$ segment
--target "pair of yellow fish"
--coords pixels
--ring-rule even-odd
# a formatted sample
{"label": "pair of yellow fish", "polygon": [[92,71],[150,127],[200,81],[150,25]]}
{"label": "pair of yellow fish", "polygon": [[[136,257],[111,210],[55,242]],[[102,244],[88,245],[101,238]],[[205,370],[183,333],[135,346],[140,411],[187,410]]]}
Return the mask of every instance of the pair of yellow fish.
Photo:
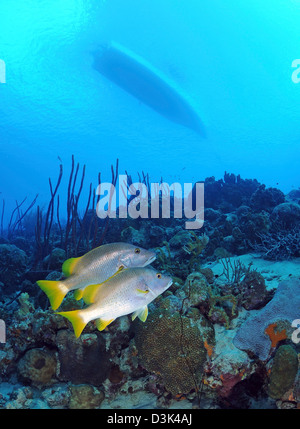
{"label": "pair of yellow fish", "polygon": [[54,310],[58,308],[69,291],[74,290],[76,299],[82,299],[89,305],[86,309],[57,313],[71,321],[76,337],[79,337],[87,323],[92,320],[97,320],[96,324],[99,330],[103,330],[109,324],[118,317],[132,313],[133,320],[138,316],[142,321],[146,320],[148,313],[147,305],[168,288],[172,283],[171,277],[163,275],[147,265],[151,264],[156,258],[155,253],[126,243],[111,243],[95,248],[81,257],[68,259],[62,266],[63,273],[67,278],[62,281],[53,281],[41,280],[36,283],[47,295]]}

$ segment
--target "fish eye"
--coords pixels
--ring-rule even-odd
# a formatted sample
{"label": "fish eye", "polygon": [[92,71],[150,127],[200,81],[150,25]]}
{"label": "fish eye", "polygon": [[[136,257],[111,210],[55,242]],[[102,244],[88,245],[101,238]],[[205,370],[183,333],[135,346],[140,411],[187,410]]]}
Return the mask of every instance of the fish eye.
{"label": "fish eye", "polygon": [[161,279],[162,275],[159,273],[157,273],[156,276],[158,279]]}
{"label": "fish eye", "polygon": [[140,252],[140,248],[136,248],[134,252],[137,254],[141,253]]}

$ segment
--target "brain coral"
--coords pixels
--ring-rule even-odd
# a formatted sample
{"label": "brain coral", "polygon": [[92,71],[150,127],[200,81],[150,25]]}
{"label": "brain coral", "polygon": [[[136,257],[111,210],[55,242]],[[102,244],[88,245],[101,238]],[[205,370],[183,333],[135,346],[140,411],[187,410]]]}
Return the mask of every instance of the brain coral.
{"label": "brain coral", "polygon": [[165,309],[157,309],[149,315],[146,323],[137,323],[135,341],[138,352],[139,359],[142,365],[149,371],[154,372],[162,377],[166,389],[174,395],[181,393],[187,393],[196,388],[201,378],[203,366],[206,360],[206,351],[200,330],[194,321],[186,317],[181,317],[179,313],[171,315],[169,311]]}
{"label": "brain coral", "polygon": [[281,282],[279,285],[273,298],[267,305],[260,310],[256,311],[255,314],[250,316],[243,324],[238,331],[234,339],[234,345],[240,349],[246,351],[251,351],[262,360],[266,360],[268,358],[272,345],[271,337],[265,332],[271,324],[285,320],[291,323],[294,320],[299,318],[300,300],[300,281],[296,279],[290,279]]}
{"label": "brain coral", "polygon": [[48,350],[44,349],[31,349],[25,353],[24,357],[19,361],[18,366],[18,371],[20,376],[24,379],[31,382],[33,386],[40,387],[52,383],[56,372],[57,363],[56,358],[54,353]]}

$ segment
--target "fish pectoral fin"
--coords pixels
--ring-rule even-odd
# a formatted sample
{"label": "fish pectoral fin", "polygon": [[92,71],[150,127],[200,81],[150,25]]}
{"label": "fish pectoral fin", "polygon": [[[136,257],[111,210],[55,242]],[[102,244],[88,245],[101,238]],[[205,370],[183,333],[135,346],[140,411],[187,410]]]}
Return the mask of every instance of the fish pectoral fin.
{"label": "fish pectoral fin", "polygon": [[147,318],[148,314],[148,309],[147,305],[139,309],[132,314],[132,320],[135,320],[136,316],[137,317],[143,322],[145,322]]}
{"label": "fish pectoral fin", "polygon": [[115,320],[116,319],[107,320],[97,319],[96,322],[96,326],[99,331],[100,331],[104,330],[107,326]]}
{"label": "fish pectoral fin", "polygon": [[81,289],[78,289],[74,291],[74,297],[77,301],[81,299],[83,296],[83,292],[85,292]]}
{"label": "fish pectoral fin", "polygon": [[81,257],[76,257],[78,258],[70,258],[65,261],[62,266],[62,271],[65,276],[68,277],[72,274],[74,273],[75,268]]}
{"label": "fish pectoral fin", "polygon": [[86,304],[90,304],[94,303],[95,297],[97,292],[99,288],[100,287],[107,282],[117,275],[118,275],[118,273],[124,269],[124,266],[120,267],[116,273],[115,273],[110,277],[105,280],[101,283],[87,286],[84,290],[83,289],[82,296],[78,299],[82,298]]}
{"label": "fish pectoral fin", "polygon": [[86,304],[90,304],[94,303],[97,292],[101,284],[94,284],[86,287],[83,291],[82,297],[84,301]]}
{"label": "fish pectoral fin", "polygon": [[122,271],[126,268],[125,267],[124,265],[120,265],[117,271],[108,278],[101,283],[101,284],[105,283],[109,280],[113,278],[117,275]]}
{"label": "fish pectoral fin", "polygon": [[149,290],[147,290],[137,289],[137,292],[140,293],[145,294],[149,293]]}
{"label": "fish pectoral fin", "polygon": [[114,275],[118,274],[120,272],[125,269],[125,267],[122,263],[122,265],[120,265],[117,271]]}

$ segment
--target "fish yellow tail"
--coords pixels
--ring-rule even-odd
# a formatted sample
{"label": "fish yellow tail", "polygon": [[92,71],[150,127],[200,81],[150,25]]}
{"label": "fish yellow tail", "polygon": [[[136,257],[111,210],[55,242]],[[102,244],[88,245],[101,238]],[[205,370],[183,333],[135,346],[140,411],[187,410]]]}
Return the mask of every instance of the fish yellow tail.
{"label": "fish yellow tail", "polygon": [[64,298],[68,291],[67,287],[61,282],[60,281],[56,281],[40,280],[41,281],[37,281],[38,286],[45,292],[49,299],[52,309],[55,310],[60,306]]}
{"label": "fish yellow tail", "polygon": [[72,324],[74,331],[76,337],[79,338],[83,330],[87,323],[88,322],[85,322],[81,316],[82,310],[73,310],[75,311],[61,312],[56,313],[68,319]]}

